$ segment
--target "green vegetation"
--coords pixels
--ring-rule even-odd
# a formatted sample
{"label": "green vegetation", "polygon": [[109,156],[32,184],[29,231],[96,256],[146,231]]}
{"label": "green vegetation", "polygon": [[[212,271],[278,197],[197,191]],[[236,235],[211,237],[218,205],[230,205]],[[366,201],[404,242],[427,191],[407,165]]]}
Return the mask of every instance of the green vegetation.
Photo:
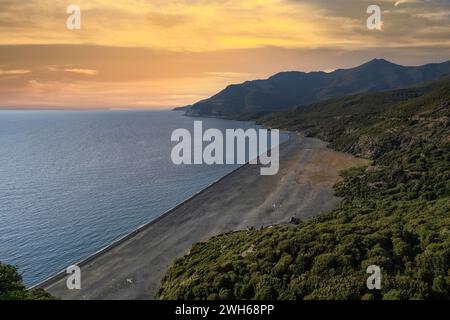
{"label": "green vegetation", "polygon": [[22,277],[18,272],[16,267],[10,265],[2,264],[0,261],[0,300],[49,300],[54,299],[52,296],[41,289],[27,290],[22,281]]}
{"label": "green vegetation", "polygon": [[[344,198],[340,206],[330,213],[302,222],[297,226],[279,226],[257,231],[240,231],[217,236],[204,243],[195,244],[188,255],[176,260],[165,275],[158,293],[159,299],[449,299],[450,293],[450,78],[418,88],[336,99],[282,113],[270,114],[259,120],[266,125],[305,132],[308,136],[317,136],[329,141],[333,148],[374,159],[369,167],[351,169],[343,172],[344,181],[335,186],[337,194]],[[366,268],[370,265],[379,265],[382,270],[382,290],[369,291],[366,286]]]}

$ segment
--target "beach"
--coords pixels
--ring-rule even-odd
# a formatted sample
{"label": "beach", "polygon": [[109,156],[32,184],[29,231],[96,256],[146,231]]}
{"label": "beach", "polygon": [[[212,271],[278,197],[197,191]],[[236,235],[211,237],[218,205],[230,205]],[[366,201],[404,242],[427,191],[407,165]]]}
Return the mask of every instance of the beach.
{"label": "beach", "polygon": [[210,237],[226,232],[289,223],[292,218],[305,219],[331,210],[339,204],[340,199],[334,196],[333,185],[340,180],[339,172],[344,169],[363,164],[365,160],[357,159],[350,155],[328,149],[326,142],[313,138],[307,138],[292,133],[289,140],[280,146],[280,172],[273,176],[260,176],[260,165],[245,165],[215,183],[201,192],[155,220],[86,260],[78,264],[81,268],[81,290],[68,290],[66,284],[66,275],[62,273],[38,285],[56,297],[66,299],[153,299],[167,268],[174,259],[188,253],[193,243],[209,240]]}

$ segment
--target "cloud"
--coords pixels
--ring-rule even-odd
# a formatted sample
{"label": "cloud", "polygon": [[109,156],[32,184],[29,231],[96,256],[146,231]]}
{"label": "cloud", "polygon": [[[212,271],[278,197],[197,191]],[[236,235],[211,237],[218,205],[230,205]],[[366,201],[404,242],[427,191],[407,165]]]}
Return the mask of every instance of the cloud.
{"label": "cloud", "polygon": [[[399,64],[414,65],[447,60],[450,55],[450,47],[402,47],[350,50],[332,48],[300,49],[290,49],[273,47],[227,50],[196,53],[157,51],[144,48],[127,48],[68,45],[63,46],[49,45],[43,46],[30,45],[26,46],[0,46],[0,60],[4,65],[0,66],[0,70],[32,70],[32,72],[19,75],[0,77],[0,107],[51,107],[84,108],[103,107],[126,108],[171,107],[190,104],[213,95],[232,83],[239,83],[249,80],[266,78],[278,72],[295,70],[314,71],[353,67],[374,58],[385,58]],[[97,76],[87,76],[78,70],[99,70]],[[76,72],[68,72],[64,70],[77,70]]]}
{"label": "cloud", "polygon": [[39,90],[46,89],[47,87],[47,85],[35,79],[30,79],[32,80],[28,80],[27,82],[30,88],[31,87],[32,89]]}
{"label": "cloud", "polygon": [[185,24],[186,23],[191,19],[187,16],[182,14],[158,13],[160,12],[149,12],[146,16],[150,24],[156,26],[163,28],[170,28]]}
{"label": "cloud", "polygon": [[413,15],[413,16],[421,18],[423,18],[436,21],[446,20],[450,19],[450,11],[438,11],[440,12],[436,12],[418,13]]}
{"label": "cloud", "polygon": [[437,4],[441,3],[442,4],[448,4],[449,0],[397,0],[394,5],[396,7],[400,6],[401,4],[410,3],[431,3],[433,2]]}
{"label": "cloud", "polygon": [[65,69],[62,71],[73,73],[86,75],[93,76],[91,75],[96,75],[98,74],[98,70],[86,69],[78,69],[74,68],[76,69]]}
{"label": "cloud", "polygon": [[207,76],[211,76],[217,78],[236,79],[244,79],[249,77],[250,75],[249,73],[235,72],[205,72],[204,74]]}
{"label": "cloud", "polygon": [[396,7],[404,3],[410,2],[412,1],[406,0],[398,0],[395,4],[394,6]]}
{"label": "cloud", "polygon": [[20,75],[27,74],[33,72],[30,70],[21,69],[11,70],[6,70],[0,69],[0,75]]}
{"label": "cloud", "polygon": [[41,0],[0,0],[0,63],[0,95],[3,103],[17,104],[95,106],[174,106],[188,104],[210,96],[229,84],[266,77],[277,72],[293,70],[312,71],[351,67],[377,57],[387,58],[401,64],[417,64],[447,60],[450,56],[450,31],[448,22],[449,0],[378,0],[382,9],[383,33],[370,31],[366,26],[368,0],[159,0],[76,0],[82,11],[82,30],[70,31],[65,28],[67,1]]}
{"label": "cloud", "polygon": [[[270,46],[289,48],[344,47],[352,48],[363,47],[377,47],[381,45],[394,45],[400,41],[404,41],[404,37],[388,38],[368,32],[366,25],[366,11],[369,1],[353,0],[245,0],[208,1],[202,0],[181,1],[177,0],[130,0],[116,1],[104,0],[78,0],[82,13],[82,30],[70,31],[65,28],[66,12],[66,1],[40,0],[38,1],[0,1],[0,44],[91,44],[121,47],[145,47],[163,50],[199,52],[241,48],[259,48]],[[421,26],[415,21],[408,21],[405,16],[397,14],[389,16],[384,29],[388,33],[394,33],[397,28],[407,27],[411,43],[420,43],[421,39],[414,38]],[[445,2],[439,1],[399,0],[394,3],[398,5],[406,2],[415,3],[414,7],[407,6],[406,9],[416,9],[423,13],[429,12],[427,5],[432,4],[434,10],[444,7]],[[393,0],[381,0],[380,4],[385,10],[392,8]]]}
{"label": "cloud", "polygon": [[55,73],[65,73],[63,72],[69,73],[83,75],[92,76],[97,75],[99,74],[99,70],[95,69],[84,68],[76,67],[72,65],[49,65],[44,68],[47,71]]}

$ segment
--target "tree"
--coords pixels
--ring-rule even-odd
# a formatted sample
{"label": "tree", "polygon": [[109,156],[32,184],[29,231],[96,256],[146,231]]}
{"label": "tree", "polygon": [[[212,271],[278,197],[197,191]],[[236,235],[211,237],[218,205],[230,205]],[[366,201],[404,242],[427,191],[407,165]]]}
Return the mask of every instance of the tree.
{"label": "tree", "polygon": [[4,264],[0,262],[0,300],[48,300],[55,299],[49,294],[41,289],[27,290],[23,283],[22,278],[15,266]]}

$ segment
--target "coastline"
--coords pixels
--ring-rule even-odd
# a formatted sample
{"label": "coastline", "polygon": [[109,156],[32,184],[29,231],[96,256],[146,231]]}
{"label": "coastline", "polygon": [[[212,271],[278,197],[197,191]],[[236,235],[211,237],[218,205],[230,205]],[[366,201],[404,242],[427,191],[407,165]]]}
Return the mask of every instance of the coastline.
{"label": "coastline", "polygon": [[[249,165],[249,161],[239,167],[212,182],[204,188],[190,196],[173,207],[164,212],[154,219],[140,226],[128,233],[114,240],[109,244],[98,250],[92,254],[78,262],[73,264],[79,266],[80,268],[105,253],[124,242],[128,240],[160,220],[169,216],[178,209],[206,191],[229,176]],[[57,281],[58,281],[67,276],[66,269],[63,269],[51,275],[45,279],[31,286],[30,289],[43,288],[48,286]],[[280,147],[284,144],[289,142],[292,136],[297,133],[282,131],[288,135],[288,139],[280,143]]]}
{"label": "coastline", "polygon": [[[112,249],[117,246],[133,237],[161,219],[169,217],[175,211],[204,192],[232,174],[248,165],[250,165],[247,163],[233,170],[229,173],[222,177],[217,179],[207,186],[181,202],[172,208],[164,212],[156,218],[138,227],[125,235],[118,238],[109,244],[100,249],[79,262],[73,264],[81,267],[87,264],[91,261]],[[43,288],[48,286],[57,281],[58,281],[67,276],[66,269],[57,272],[40,282],[34,285],[30,286],[29,290],[30,289]]]}
{"label": "coastline", "polygon": [[[100,250],[77,264],[82,269],[82,290],[69,291],[65,286],[66,274],[64,270],[37,284],[32,288],[43,288],[55,296],[65,299],[153,299],[167,266],[176,258],[187,253],[193,243],[206,240],[212,236],[225,232],[240,230],[250,227],[258,227],[286,223],[293,217],[304,219],[333,209],[341,201],[334,196],[332,187],[339,178],[338,172],[347,167],[353,166],[361,161],[349,155],[333,151],[327,148],[326,143],[317,139],[302,137],[295,133],[291,133],[288,140],[280,145],[280,171],[277,176],[259,176],[259,165],[244,165],[234,170],[155,219]],[[324,155],[334,157],[339,160],[320,163]],[[332,170],[324,173],[327,168]]]}

